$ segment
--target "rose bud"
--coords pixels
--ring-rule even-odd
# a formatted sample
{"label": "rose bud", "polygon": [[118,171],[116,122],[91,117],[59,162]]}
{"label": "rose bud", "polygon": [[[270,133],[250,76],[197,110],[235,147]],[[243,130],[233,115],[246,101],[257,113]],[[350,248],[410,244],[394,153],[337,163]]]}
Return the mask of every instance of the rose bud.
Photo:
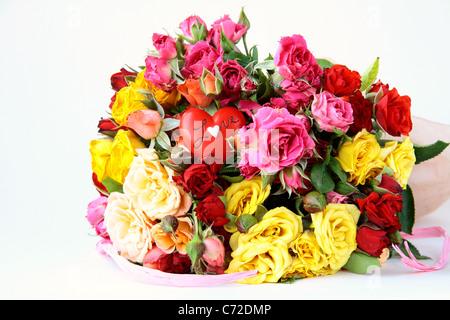
{"label": "rose bud", "polygon": [[312,191],[310,192],[304,196],[303,201],[303,206],[304,210],[310,213],[316,213],[324,210],[327,204],[327,203],[326,199],[324,195],[317,191]]}
{"label": "rose bud", "polygon": [[202,240],[198,234],[195,234],[194,236],[188,244],[187,242],[186,248],[188,255],[192,262],[192,267],[194,271],[198,274],[201,273],[201,269],[202,265],[201,263],[201,259],[205,251],[205,245]]}
{"label": "rose bud", "polygon": [[256,218],[253,215],[249,214],[241,214],[236,220],[236,226],[239,232],[243,233],[247,233],[250,228],[258,222]]}
{"label": "rose bud", "polygon": [[224,245],[220,239],[216,236],[212,236],[204,239],[205,249],[204,253],[202,257],[204,261],[208,264],[208,270],[212,272],[223,273],[223,267],[225,256],[225,249]]}
{"label": "rose bud", "polygon": [[179,223],[178,219],[175,217],[171,215],[167,215],[165,216],[164,216],[160,223],[161,228],[163,232],[173,234],[175,237],[175,231],[177,230]]}
{"label": "rose bud", "polygon": [[[398,194],[402,192],[403,191],[402,187],[397,181],[397,180],[392,177],[388,175],[383,174],[381,178],[381,183],[376,186],[374,186],[374,190],[376,189],[377,192],[382,193],[390,192],[394,194]],[[380,191],[385,191],[383,192]]]}
{"label": "rose bud", "polygon": [[155,138],[158,134],[163,122],[161,115],[157,111],[148,109],[149,110],[139,110],[135,111],[128,115],[127,122],[127,126],[132,129],[140,136],[145,139],[151,139]]}
{"label": "rose bud", "polygon": [[154,33],[152,37],[152,41],[154,46],[159,53],[163,59],[169,60],[175,58],[177,55],[176,41],[171,36],[155,33]]}

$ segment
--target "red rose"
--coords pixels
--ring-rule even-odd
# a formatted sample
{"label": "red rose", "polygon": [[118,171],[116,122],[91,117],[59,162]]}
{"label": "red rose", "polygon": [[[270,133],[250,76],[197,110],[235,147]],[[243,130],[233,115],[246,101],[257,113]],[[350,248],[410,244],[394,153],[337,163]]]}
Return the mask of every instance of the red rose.
{"label": "red rose", "polygon": [[143,266],[147,268],[154,269],[169,273],[179,273],[183,274],[189,272],[191,264],[191,260],[187,254],[182,254],[178,252],[175,252],[168,254],[162,251],[162,250],[155,246],[147,253],[143,261]]}
{"label": "red rose", "polygon": [[383,249],[389,245],[390,241],[387,235],[386,231],[373,229],[367,226],[362,226],[357,232],[356,239],[359,248],[368,254],[375,257],[379,257],[381,254]]}
{"label": "red rose", "polygon": [[226,212],[226,208],[222,200],[218,196],[214,195],[209,195],[199,203],[195,210],[198,219],[211,225],[216,226],[222,226],[228,223],[230,220],[225,217]]}
{"label": "red rose", "polygon": [[374,84],[373,85],[369,92],[374,93],[378,93],[380,90],[381,88],[383,91],[383,95],[389,91],[389,85],[387,84],[385,84],[380,81],[379,81]]}
{"label": "red rose", "polygon": [[399,136],[403,135],[408,136],[412,129],[411,110],[411,100],[409,96],[400,96],[395,88],[394,88],[383,95],[375,108],[375,115],[378,122],[383,129],[389,134],[393,136]]}
{"label": "red rose", "polygon": [[198,198],[204,198],[209,195],[216,192],[218,188],[213,183],[217,177],[215,173],[211,170],[210,166],[203,164],[194,164],[184,171],[182,175],[174,177],[175,181],[183,186],[187,192],[192,192],[192,194]]}
{"label": "red rose", "polygon": [[125,77],[130,76],[134,76],[138,75],[134,72],[127,71],[125,68],[121,68],[120,72],[114,73],[111,77],[111,85],[113,90],[117,92],[118,91],[124,87],[130,86],[129,85]]}
{"label": "red rose", "polygon": [[373,129],[372,118],[372,104],[366,99],[358,89],[355,93],[347,97],[343,97],[343,99],[351,104],[353,112],[353,116],[354,120],[353,124],[351,124],[347,133],[351,135],[355,135],[363,129],[365,129],[369,132]]}
{"label": "red rose", "polygon": [[361,87],[361,78],[360,74],[356,71],[352,71],[345,66],[336,64],[331,67],[324,70],[323,79],[323,86],[325,90],[339,97],[351,95],[353,93]]}
{"label": "red rose", "polygon": [[393,232],[400,229],[401,227],[397,213],[402,210],[403,202],[401,194],[394,195],[389,193],[382,195],[376,192],[371,192],[367,198],[363,199],[356,199],[361,212],[367,215],[368,220],[387,232]]}

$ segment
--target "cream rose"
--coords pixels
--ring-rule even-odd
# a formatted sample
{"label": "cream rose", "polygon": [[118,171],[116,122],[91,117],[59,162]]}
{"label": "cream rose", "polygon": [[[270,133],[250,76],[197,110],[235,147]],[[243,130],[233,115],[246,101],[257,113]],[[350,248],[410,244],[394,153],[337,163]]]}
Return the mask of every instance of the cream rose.
{"label": "cream rose", "polygon": [[112,192],[108,198],[108,203],[104,215],[104,223],[111,240],[117,251],[125,258],[138,263],[142,262],[145,256],[152,247],[152,240],[150,231],[154,224],[140,209],[135,208],[130,200],[124,193]]}
{"label": "cream rose", "polygon": [[161,219],[167,215],[172,215],[178,217],[184,216],[191,206],[191,199],[181,186],[178,186],[172,179],[174,173],[172,169],[167,168],[158,161],[158,157],[153,149],[137,149],[138,154],[134,159],[124,183],[123,188],[124,192],[128,195],[135,206],[145,212],[151,220]]}
{"label": "cream rose", "polygon": [[329,263],[329,266],[332,271],[337,271],[341,269],[349,259],[351,254],[357,248],[356,238],[357,224],[360,214],[359,208],[352,204],[339,204],[329,203],[324,211],[312,214],[312,227],[318,243],[323,252],[326,256]]}

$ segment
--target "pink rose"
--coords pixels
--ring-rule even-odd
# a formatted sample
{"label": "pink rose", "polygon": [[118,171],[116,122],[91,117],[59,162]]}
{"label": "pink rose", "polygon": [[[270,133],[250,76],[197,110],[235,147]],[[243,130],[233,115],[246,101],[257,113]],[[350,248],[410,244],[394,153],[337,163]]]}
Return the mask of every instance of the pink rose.
{"label": "pink rose", "polygon": [[162,119],[159,113],[154,110],[147,109],[145,110],[139,110],[135,111],[128,115],[127,122],[127,127],[132,129],[140,136],[145,139],[151,139],[157,136],[162,125]]}
{"label": "pink rose", "polygon": [[211,29],[210,29],[208,34],[207,41],[213,44],[216,48],[220,46],[221,30],[226,37],[234,43],[237,43],[245,33],[248,27],[235,23],[230,19],[229,15],[224,15],[224,17],[214,22]]}
{"label": "pink rose", "polygon": [[194,34],[200,30],[202,24],[204,26],[205,34],[207,34],[207,26],[205,22],[199,17],[195,15],[193,15],[184,20],[179,26],[182,31],[184,37],[194,42],[195,38]]}
{"label": "pink rose", "polygon": [[318,86],[320,82],[319,76],[323,73],[315,58],[307,48],[306,40],[300,35],[294,35],[291,37],[284,37],[280,40],[280,44],[274,58],[274,62],[278,69],[279,74],[283,77],[290,80],[297,80],[301,78],[305,79],[313,86]]}
{"label": "pink rose", "polygon": [[220,69],[220,73],[223,79],[223,92],[221,96],[222,100],[221,99],[222,105],[227,105],[240,97],[241,87],[241,81],[248,73],[245,69],[234,60],[228,60],[224,63],[223,63]]}
{"label": "pink rose", "polygon": [[145,61],[146,67],[144,74],[144,78],[159,88],[165,91],[169,91],[173,89],[176,83],[176,82],[172,77],[172,73],[170,65],[166,59],[152,56],[147,56]]}
{"label": "pink rose", "polygon": [[[294,193],[303,195],[305,194],[312,189],[312,184],[310,180],[302,176],[294,166],[293,168],[291,176],[290,178],[284,169],[283,174],[283,178],[285,185],[291,189]],[[304,172],[306,173],[305,174],[309,179],[309,173]]]}
{"label": "pink rose", "polygon": [[203,243],[205,246],[205,250],[202,257],[205,262],[207,263],[207,267],[208,271],[213,272],[220,274],[224,273],[223,267],[225,256],[225,249],[224,245],[220,239],[216,236],[212,236],[204,239]]}
{"label": "pink rose", "polygon": [[333,127],[345,132],[347,131],[349,127],[353,122],[353,110],[350,103],[346,102],[343,100],[334,96],[328,92],[325,91],[315,96],[311,108],[312,115],[319,125],[322,130],[329,132],[333,132]]}
{"label": "pink rose", "polygon": [[191,46],[186,53],[185,58],[185,66],[180,71],[183,77],[187,78],[191,75],[198,77],[202,75],[204,67],[205,68],[214,74],[215,72],[215,64],[220,68],[223,62],[223,52],[221,48],[216,49],[209,44],[208,42],[204,41],[199,41]]}
{"label": "pink rose", "polygon": [[338,193],[334,191],[331,191],[326,193],[326,197],[327,203],[343,203],[343,204],[351,202],[349,198],[346,196]]}
{"label": "pink rose", "polygon": [[86,217],[91,226],[93,227],[98,235],[105,239],[109,238],[106,228],[104,225],[104,214],[108,201],[107,197],[102,196],[92,201],[88,204],[87,213]]}
{"label": "pink rose", "polygon": [[154,33],[152,37],[153,44],[157,51],[158,51],[162,58],[167,60],[175,58],[177,55],[176,44],[175,39],[167,35],[160,34],[156,33]]}
{"label": "pink rose", "polygon": [[286,101],[289,111],[294,114],[308,106],[311,102],[317,92],[316,88],[312,87],[308,82],[302,80],[296,81],[286,79],[281,82],[282,90],[286,93],[282,94],[282,98]]}
{"label": "pink rose", "polygon": [[304,155],[313,149],[315,145],[313,140],[309,135],[302,120],[291,114],[285,109],[262,107],[258,111],[253,117],[253,122],[246,127],[241,128],[239,132],[242,147],[241,154],[241,160],[238,167],[243,168],[249,166],[258,168],[267,173],[275,173],[284,168],[297,164]]}

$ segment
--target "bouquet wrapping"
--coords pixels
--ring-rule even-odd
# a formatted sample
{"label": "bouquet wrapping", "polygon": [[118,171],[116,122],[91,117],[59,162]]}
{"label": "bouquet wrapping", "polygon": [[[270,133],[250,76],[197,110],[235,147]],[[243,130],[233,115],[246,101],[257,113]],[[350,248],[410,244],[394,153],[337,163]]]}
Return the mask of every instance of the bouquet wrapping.
{"label": "bouquet wrapping", "polygon": [[[375,59],[363,73],[312,55],[303,36],[296,34],[281,38],[274,54],[260,60],[257,46],[247,47],[247,39],[250,23],[243,10],[235,23],[227,14],[209,26],[198,16],[191,16],[181,22],[175,36],[155,33],[152,37],[153,46],[141,67],[122,69],[111,77],[113,92],[108,117],[102,118],[98,123],[99,138],[90,142],[92,180],[100,195],[88,205],[87,219],[101,239],[97,248],[112,257],[122,269],[150,283],[180,286],[199,286],[234,281],[253,284],[268,282],[289,282],[298,279],[329,275],[344,270],[362,274],[379,267],[390,257],[400,257],[407,266],[421,271],[442,268],[448,258],[448,237],[443,229],[414,230],[415,210],[414,196],[408,181],[414,165],[438,156],[449,144],[440,140],[421,146],[412,143],[409,136],[413,127],[410,98],[388,84],[377,79],[380,58]],[[409,240],[425,236],[446,236],[442,261],[430,268],[418,261],[425,258]]]}

